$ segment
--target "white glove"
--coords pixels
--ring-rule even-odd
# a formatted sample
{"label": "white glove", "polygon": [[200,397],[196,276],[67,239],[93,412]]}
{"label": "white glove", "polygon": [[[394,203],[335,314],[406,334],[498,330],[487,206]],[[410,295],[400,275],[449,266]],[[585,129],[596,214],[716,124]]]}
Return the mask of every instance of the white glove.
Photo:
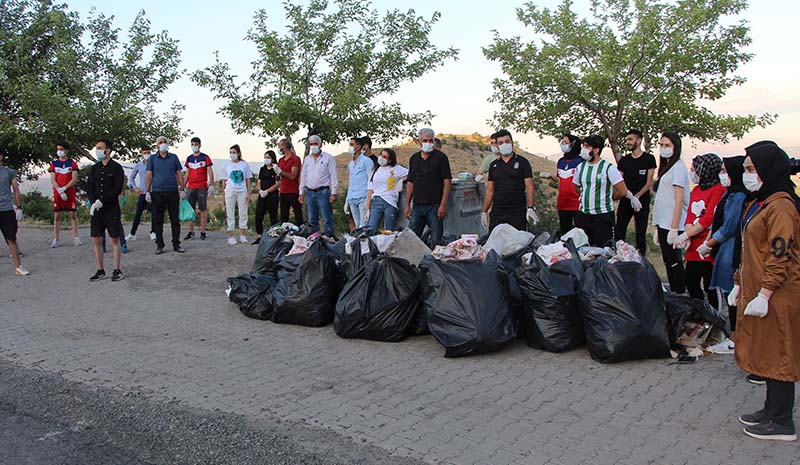
{"label": "white glove", "polygon": [[702,242],[704,243],[699,246],[698,245],[697,251],[701,258],[705,258],[709,256],[712,252],[712,248],[708,246],[706,242]]}
{"label": "white glove", "polygon": [[214,186],[212,185],[210,185],[207,190],[207,194],[210,195],[215,195],[216,192]]}
{"label": "white glove", "polygon": [[66,188],[62,187],[60,187],[55,190],[60,194],[64,194],[64,193],[66,190]]}
{"label": "white glove", "polygon": [[365,221],[367,221],[368,222],[370,218],[370,209],[366,209],[365,214]]}
{"label": "white glove", "polygon": [[660,247],[660,244],[658,234],[658,229],[656,229],[653,233],[652,237],[655,244],[655,245]]}
{"label": "white glove", "polygon": [[148,191],[145,195],[146,202],[148,203],[152,203],[151,198],[151,193],[149,192]]}
{"label": "white glove", "polygon": [[531,222],[535,225],[538,224],[539,220],[538,216],[534,208],[528,208],[526,214],[526,219]]}
{"label": "white glove", "polygon": [[740,286],[735,284],[727,298],[727,302],[730,307],[736,307],[738,303],[737,301],[738,299],[738,295],[740,290]]}
{"label": "white glove", "polygon": [[680,249],[687,250],[691,242],[691,239],[685,231],[677,237],[674,242],[672,246],[676,249]]}
{"label": "white glove", "polygon": [[539,176],[541,179],[550,179],[552,176],[552,174],[548,172],[541,172],[540,171]]}
{"label": "white glove", "polygon": [[62,192],[61,194],[60,192],[60,197],[63,201],[67,201],[68,199],[68,197],[66,193]]}
{"label": "white glove", "polygon": [[179,198],[182,200],[186,199],[187,195],[185,191],[186,190],[183,190],[179,192]]}
{"label": "white glove", "polygon": [[634,211],[634,212],[638,212],[641,210],[642,206],[641,202],[638,197],[637,197],[629,190],[626,194],[626,198],[629,200]]}
{"label": "white glove", "polygon": [[103,204],[101,200],[98,199],[91,205],[90,210],[90,216],[93,216],[97,210],[99,210],[102,208]]}
{"label": "white glove", "polygon": [[15,208],[14,211],[15,211],[15,215],[16,221],[20,221],[21,220],[23,216],[23,212],[22,208]]}
{"label": "white glove", "polygon": [[670,229],[668,234],[667,237],[667,242],[669,245],[673,245],[678,236],[678,231],[675,229]]}
{"label": "white glove", "polygon": [[275,171],[276,175],[280,175],[282,171],[278,165],[277,164],[273,164],[273,170]]}
{"label": "white glove", "polygon": [[481,215],[481,222],[484,228],[489,228],[489,222],[488,213],[486,212],[482,212]]}
{"label": "white glove", "polygon": [[268,196],[268,192],[265,190],[259,190],[259,196],[262,198],[266,198]]}
{"label": "white glove", "polygon": [[744,315],[751,316],[761,317],[762,318],[766,316],[768,312],[768,298],[759,292],[757,296],[752,300],[747,305],[744,311]]}
{"label": "white glove", "polygon": [[474,178],[476,182],[481,182],[483,180],[484,176],[482,175],[476,175],[478,176],[474,176],[476,177]]}
{"label": "white glove", "polygon": [[349,204],[349,202],[345,201],[344,208],[344,212],[346,215],[350,215],[351,211]]}

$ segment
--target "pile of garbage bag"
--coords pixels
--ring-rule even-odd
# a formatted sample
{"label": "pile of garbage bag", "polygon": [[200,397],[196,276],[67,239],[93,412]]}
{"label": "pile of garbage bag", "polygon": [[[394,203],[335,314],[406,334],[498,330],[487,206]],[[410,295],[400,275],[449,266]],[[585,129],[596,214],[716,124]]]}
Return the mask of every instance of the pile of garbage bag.
{"label": "pile of garbage bag", "polygon": [[715,329],[727,337],[731,336],[725,319],[718,310],[714,308],[702,299],[666,292],[665,297],[666,310],[668,321],[668,330],[670,346],[672,350],[679,352],[683,350],[694,355],[702,355],[705,347],[712,345],[719,341],[710,337]]}
{"label": "pile of garbage bag", "polygon": [[232,303],[239,305],[240,310],[246,317],[262,320],[270,320],[272,316],[273,312],[272,300],[271,295],[278,279],[271,275],[251,272],[227,279],[229,286],[229,298]]}

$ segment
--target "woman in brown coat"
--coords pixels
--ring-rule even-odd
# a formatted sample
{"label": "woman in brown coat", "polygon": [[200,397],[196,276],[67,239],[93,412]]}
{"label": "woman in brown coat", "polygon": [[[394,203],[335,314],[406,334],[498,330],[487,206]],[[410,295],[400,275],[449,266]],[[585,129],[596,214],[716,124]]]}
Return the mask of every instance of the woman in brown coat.
{"label": "woman in brown coat", "polygon": [[795,391],[794,383],[800,380],[800,212],[800,201],[794,193],[794,186],[790,179],[789,159],[785,152],[772,142],[761,142],[746,149],[744,185],[756,198],[745,205],[742,226],[743,235],[741,265],[735,277],[736,285],[732,291],[738,310],[735,337],[735,354],[737,362],[743,370],[766,378],[766,399],[764,410],[739,417],[747,435],[760,439],[791,441],[797,440],[793,419]]}

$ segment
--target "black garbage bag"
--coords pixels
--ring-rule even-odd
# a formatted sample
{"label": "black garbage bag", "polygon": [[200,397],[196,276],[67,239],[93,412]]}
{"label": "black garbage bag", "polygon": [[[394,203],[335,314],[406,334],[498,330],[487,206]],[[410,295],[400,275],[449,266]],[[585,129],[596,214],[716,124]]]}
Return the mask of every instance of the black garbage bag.
{"label": "black garbage bag", "polygon": [[586,339],[583,320],[578,307],[578,296],[580,292],[584,273],[584,266],[571,240],[566,244],[572,255],[570,259],[560,261],[548,266],[537,254],[533,254],[531,264],[519,267],[516,272],[517,281],[521,290],[524,309],[524,316],[521,321],[525,328],[528,346],[553,352],[563,352],[583,344]]}
{"label": "black garbage bag", "polygon": [[280,262],[293,247],[293,243],[287,239],[287,233],[284,233],[279,236],[274,238],[265,236],[262,239],[258,247],[251,272],[259,274],[269,274],[275,276],[277,275],[277,269]]}
{"label": "black garbage bag", "polygon": [[423,271],[422,286],[429,331],[445,349],[445,357],[453,357],[480,354],[496,350],[515,338],[514,325],[508,311],[509,293],[508,274],[500,270],[500,259],[496,253],[491,251],[484,262],[479,260],[457,261],[439,261],[430,256],[425,257],[420,267]]}
{"label": "black garbage bag", "polygon": [[523,263],[523,255],[534,252],[535,250],[531,243],[514,253],[503,257],[500,264],[500,269],[509,276],[509,288],[510,294],[509,307],[509,311],[515,326],[515,331],[518,337],[523,338],[527,336],[526,332],[528,325],[524,324],[525,312],[523,304],[522,293],[517,280],[515,269]]}
{"label": "black garbage bag", "polygon": [[350,243],[350,247],[351,251],[349,255],[346,255],[344,260],[340,267],[345,274],[348,281],[359,272],[362,267],[373,260],[380,254],[377,246],[372,240],[368,238],[356,239]]}
{"label": "black garbage bag", "polygon": [[233,303],[239,305],[240,310],[245,316],[260,320],[269,320],[272,316],[273,311],[272,300],[272,292],[277,282],[276,278],[270,275],[254,273],[245,273],[235,277],[226,278],[230,288],[229,300]]}
{"label": "black garbage bag", "polygon": [[721,330],[726,336],[730,337],[730,334],[727,322],[717,309],[708,304],[705,300],[667,292],[665,294],[665,301],[668,324],[668,329],[670,345],[672,349],[677,349],[679,345],[678,342],[683,326],[687,321],[700,322],[706,322]]}
{"label": "black garbage bag", "polygon": [[616,362],[628,360],[670,357],[664,298],[660,277],[650,263],[622,262],[609,264],[605,258],[600,258],[586,271],[579,299],[579,304],[584,321],[587,347],[592,358],[601,362]]}
{"label": "black garbage bag", "polygon": [[281,261],[278,270],[278,281],[273,292],[274,313],[272,319],[276,323],[286,323],[307,326],[323,326],[333,321],[335,305],[338,293],[335,261],[330,249],[324,241],[318,240],[312,243],[308,250],[301,254],[288,256]]}
{"label": "black garbage bag", "polygon": [[390,342],[402,341],[409,335],[420,303],[420,275],[417,269],[410,264],[406,260],[382,255],[362,267],[349,281],[337,300],[334,324],[336,334],[344,338],[358,338]]}

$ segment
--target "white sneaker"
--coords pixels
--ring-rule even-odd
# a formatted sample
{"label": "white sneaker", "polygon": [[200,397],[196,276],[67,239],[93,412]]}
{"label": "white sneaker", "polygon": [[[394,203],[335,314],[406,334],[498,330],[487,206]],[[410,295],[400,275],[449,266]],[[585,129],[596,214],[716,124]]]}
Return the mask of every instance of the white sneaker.
{"label": "white sneaker", "polygon": [[233,236],[228,238],[227,243],[230,245],[237,245],[237,241],[235,237],[234,238]]}
{"label": "white sneaker", "polygon": [[150,235],[151,241],[156,241],[156,234],[153,232],[151,232]]}
{"label": "white sneaker", "polygon": [[735,347],[735,343],[729,339],[726,339],[719,343],[715,345],[708,347],[707,350],[712,353],[717,354],[733,354]]}
{"label": "white sneaker", "polygon": [[21,276],[26,276],[30,275],[30,272],[25,269],[21,266],[17,267],[16,266],[15,273],[16,275]]}
{"label": "white sneaker", "polygon": [[137,239],[135,235],[131,234],[128,234],[125,238],[126,241],[135,241]]}
{"label": "white sneaker", "polygon": [[239,238],[239,242],[243,244],[247,244],[248,243],[248,239],[243,235],[242,234]]}
{"label": "white sneaker", "polygon": [[58,239],[54,239],[50,247],[53,248],[57,248],[61,246],[60,242]]}
{"label": "white sneaker", "polygon": [[83,244],[83,243],[79,237],[74,237],[73,240],[73,245],[76,246],[82,246]]}

